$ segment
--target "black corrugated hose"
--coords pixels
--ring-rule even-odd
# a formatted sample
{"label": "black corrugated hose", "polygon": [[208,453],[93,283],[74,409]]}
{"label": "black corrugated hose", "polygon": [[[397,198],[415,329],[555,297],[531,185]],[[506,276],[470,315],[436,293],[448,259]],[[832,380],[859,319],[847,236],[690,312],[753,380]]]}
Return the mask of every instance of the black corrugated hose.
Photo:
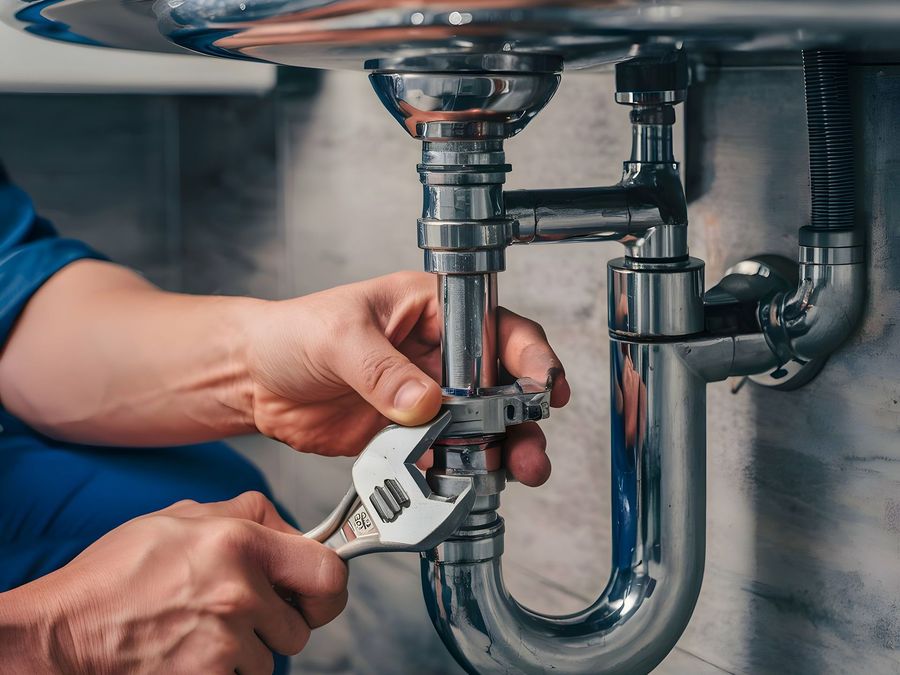
{"label": "black corrugated hose", "polygon": [[853,131],[851,121],[848,64],[846,54],[840,51],[803,50],[802,56],[809,140],[812,229],[851,229],[854,224],[854,210]]}

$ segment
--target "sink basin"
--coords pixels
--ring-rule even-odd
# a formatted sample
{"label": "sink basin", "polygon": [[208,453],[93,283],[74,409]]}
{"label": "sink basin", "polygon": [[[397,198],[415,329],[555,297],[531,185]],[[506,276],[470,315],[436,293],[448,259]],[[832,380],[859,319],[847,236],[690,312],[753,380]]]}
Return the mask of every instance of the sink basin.
{"label": "sink basin", "polygon": [[729,51],[768,51],[829,46],[855,50],[895,50],[900,42],[900,2],[893,0],[684,0],[675,3],[638,0],[461,0],[457,2],[426,0],[141,0],[0,0],[3,19],[17,27],[52,39],[112,47],[153,51],[189,51],[218,56],[308,67],[357,69],[397,67],[411,59],[461,53],[548,53],[563,57],[567,68],[580,68],[620,60],[634,42],[686,43],[689,47]]}

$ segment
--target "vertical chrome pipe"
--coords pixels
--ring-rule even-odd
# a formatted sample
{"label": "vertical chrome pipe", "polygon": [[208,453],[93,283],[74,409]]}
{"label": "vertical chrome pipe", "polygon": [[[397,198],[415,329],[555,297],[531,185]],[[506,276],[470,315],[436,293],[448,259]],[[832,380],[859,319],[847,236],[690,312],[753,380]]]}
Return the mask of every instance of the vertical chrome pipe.
{"label": "vertical chrome pipe", "polygon": [[473,393],[479,389],[494,386],[497,381],[497,334],[496,321],[497,299],[497,273],[481,274],[438,274],[439,305],[443,314],[441,340],[443,386],[458,393]]}
{"label": "vertical chrome pipe", "polygon": [[[635,121],[632,126],[633,137],[631,162],[654,163],[674,162],[673,150],[672,123],[643,123],[639,121]],[[661,113],[656,114],[661,117]]]}

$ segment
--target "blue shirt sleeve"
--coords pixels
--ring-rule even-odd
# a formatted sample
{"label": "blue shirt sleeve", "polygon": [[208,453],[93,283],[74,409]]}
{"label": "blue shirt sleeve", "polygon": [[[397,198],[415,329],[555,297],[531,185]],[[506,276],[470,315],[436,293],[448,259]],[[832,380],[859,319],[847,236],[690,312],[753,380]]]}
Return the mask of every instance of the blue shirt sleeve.
{"label": "blue shirt sleeve", "polygon": [[59,237],[51,223],[36,214],[30,198],[21,190],[5,180],[0,169],[0,345],[5,343],[16,321],[33,294],[54,274],[70,263],[80,259],[107,259],[85,244],[76,240]]}

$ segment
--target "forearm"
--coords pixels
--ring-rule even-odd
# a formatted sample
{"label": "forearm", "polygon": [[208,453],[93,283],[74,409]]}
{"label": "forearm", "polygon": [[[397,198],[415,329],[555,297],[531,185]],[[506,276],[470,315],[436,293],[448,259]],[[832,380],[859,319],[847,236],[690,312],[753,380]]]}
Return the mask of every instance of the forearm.
{"label": "forearm", "polygon": [[191,296],[162,292],[129,270],[104,262],[80,261],[61,270],[33,296],[12,333],[0,358],[0,401],[11,412],[47,435],[82,443],[144,445],[180,444],[220,438],[252,430],[252,383],[246,369],[246,330],[263,301],[244,298]]}

